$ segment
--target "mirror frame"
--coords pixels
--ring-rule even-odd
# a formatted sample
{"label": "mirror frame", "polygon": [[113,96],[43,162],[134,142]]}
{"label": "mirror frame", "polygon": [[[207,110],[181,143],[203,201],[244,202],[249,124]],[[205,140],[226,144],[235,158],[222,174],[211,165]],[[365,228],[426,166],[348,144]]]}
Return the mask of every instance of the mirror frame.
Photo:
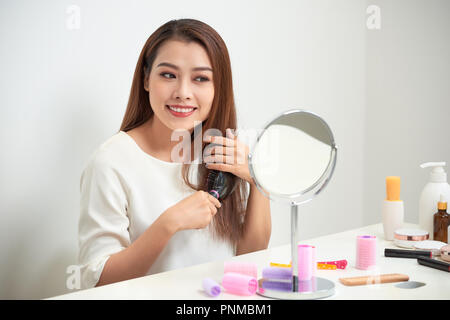
{"label": "mirror frame", "polygon": [[[270,199],[280,201],[278,200],[286,201],[295,205],[307,202],[313,199],[316,195],[320,193],[328,183],[332,176],[337,162],[337,148],[333,134],[328,124],[318,115],[310,111],[302,109],[291,109],[280,114],[265,125],[263,131],[258,136],[257,140],[248,156],[248,164],[251,177],[257,187],[263,195]],[[287,116],[294,113],[307,113],[317,118],[324,126],[328,132],[331,139],[331,143],[330,158],[327,167],[318,180],[306,189],[294,194],[280,194],[266,191],[260,184],[257,179],[253,167],[253,157],[254,151],[258,144],[262,136],[271,125],[276,123],[281,117]]]}

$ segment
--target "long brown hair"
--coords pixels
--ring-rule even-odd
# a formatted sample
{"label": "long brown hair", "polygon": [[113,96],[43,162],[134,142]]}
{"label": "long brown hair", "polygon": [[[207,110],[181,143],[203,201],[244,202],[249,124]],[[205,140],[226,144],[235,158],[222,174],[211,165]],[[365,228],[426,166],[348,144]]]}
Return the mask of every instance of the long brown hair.
{"label": "long brown hair", "polygon": [[[202,124],[202,132],[212,128],[217,129],[224,133],[226,128],[237,129],[237,121],[232,82],[232,76],[230,60],[227,48],[222,38],[212,27],[200,21],[192,19],[179,19],[169,21],[157,29],[147,40],[142,50],[138,60],[133,79],[129,100],[120,130],[126,132],[145,123],[154,113],[150,105],[148,93],[144,88],[144,82],[148,77],[161,44],[168,40],[179,40],[187,42],[195,42],[201,45],[206,51],[212,64],[214,84],[214,97],[208,118]],[[235,247],[241,237],[243,230],[243,218],[245,214],[248,191],[244,180],[234,177],[235,189],[226,199],[222,200],[222,205],[213,219],[213,235],[228,242]],[[206,190],[208,170],[202,161],[200,164],[182,164],[182,177],[185,183],[194,190]],[[189,173],[192,165],[198,165],[198,186],[189,181]],[[202,151],[205,146],[202,140]]]}

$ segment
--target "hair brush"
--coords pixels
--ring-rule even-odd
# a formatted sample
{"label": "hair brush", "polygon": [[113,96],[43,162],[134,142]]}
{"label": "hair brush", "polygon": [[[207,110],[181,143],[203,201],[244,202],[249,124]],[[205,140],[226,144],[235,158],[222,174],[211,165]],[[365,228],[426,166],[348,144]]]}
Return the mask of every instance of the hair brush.
{"label": "hair brush", "polygon": [[209,170],[207,177],[207,191],[212,195],[218,199],[221,200],[225,199],[227,196],[233,192],[236,186],[236,176],[230,173],[216,170]]}

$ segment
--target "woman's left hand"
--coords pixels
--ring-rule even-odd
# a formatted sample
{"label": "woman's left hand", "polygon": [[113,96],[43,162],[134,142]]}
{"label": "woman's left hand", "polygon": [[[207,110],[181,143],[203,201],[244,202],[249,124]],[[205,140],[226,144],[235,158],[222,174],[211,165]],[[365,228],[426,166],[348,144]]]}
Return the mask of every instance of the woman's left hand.
{"label": "woman's left hand", "polygon": [[249,149],[247,145],[238,140],[236,136],[232,133],[231,129],[226,129],[226,137],[216,136],[205,137],[204,141],[213,143],[218,145],[211,148],[208,156],[203,159],[207,164],[207,168],[210,169],[229,172],[246,181],[253,185],[253,181],[250,174],[248,166],[248,159]]}

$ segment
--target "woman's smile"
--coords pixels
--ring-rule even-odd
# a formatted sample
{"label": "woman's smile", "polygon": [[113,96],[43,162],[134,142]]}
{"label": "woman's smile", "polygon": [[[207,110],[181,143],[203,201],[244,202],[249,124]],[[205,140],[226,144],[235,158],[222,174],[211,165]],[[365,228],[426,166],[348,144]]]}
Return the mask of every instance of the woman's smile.
{"label": "woman's smile", "polygon": [[173,116],[178,117],[187,117],[193,114],[197,108],[196,108],[192,106],[171,105],[166,105],[166,107]]}

